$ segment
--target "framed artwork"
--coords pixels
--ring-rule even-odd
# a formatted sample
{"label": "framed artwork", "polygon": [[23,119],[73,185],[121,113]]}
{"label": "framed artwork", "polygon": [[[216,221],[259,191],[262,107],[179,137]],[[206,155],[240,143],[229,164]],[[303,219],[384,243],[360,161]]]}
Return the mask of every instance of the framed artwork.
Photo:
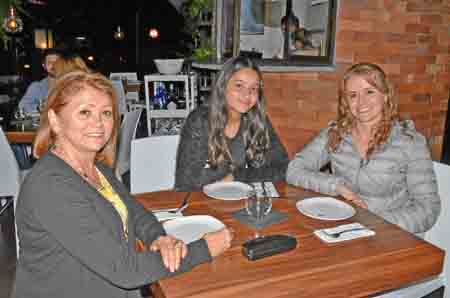
{"label": "framed artwork", "polygon": [[219,60],[233,56],[244,55],[260,60],[261,65],[288,67],[325,67],[329,68],[335,66],[335,41],[336,23],[339,0],[217,0],[217,13],[219,17],[217,25],[217,47]]}

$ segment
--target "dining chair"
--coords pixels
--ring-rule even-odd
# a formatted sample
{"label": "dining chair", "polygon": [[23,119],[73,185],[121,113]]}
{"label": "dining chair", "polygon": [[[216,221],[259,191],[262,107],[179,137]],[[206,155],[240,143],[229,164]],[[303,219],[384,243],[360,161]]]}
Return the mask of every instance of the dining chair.
{"label": "dining chair", "polygon": [[138,80],[137,73],[138,72],[123,72],[119,73],[110,73],[110,77],[109,75],[110,80],[123,80],[136,81]]}
{"label": "dining chair", "polygon": [[136,138],[136,132],[140,117],[142,113],[142,108],[141,108],[128,112],[124,116],[124,118],[120,128],[115,168],[117,179],[121,180],[123,174],[130,170],[130,160],[131,144],[132,140]]}
{"label": "dining chair", "polygon": [[[13,209],[15,214],[15,210],[21,182],[22,182],[23,173],[20,169],[17,160],[5,135],[2,128],[0,126],[0,165],[2,169],[0,172],[0,196],[2,203],[0,209],[0,215],[4,213],[8,208],[9,206],[13,205]],[[15,231],[16,235],[16,253],[18,259],[19,253],[19,241],[17,235],[17,228],[16,221],[14,218]]]}
{"label": "dining chair", "polygon": [[179,141],[179,135],[172,135],[168,136],[152,136],[145,138],[137,139],[133,140],[131,144],[130,181],[131,193],[134,194],[164,190],[173,189],[175,178],[175,169],[177,148]]}
{"label": "dining chair", "polygon": [[111,82],[115,90],[116,90],[118,103],[118,111],[121,116],[125,114],[127,110],[126,96],[125,91],[122,80],[111,80]]}
{"label": "dining chair", "polygon": [[436,176],[439,194],[441,201],[441,212],[434,226],[424,234],[424,240],[446,251],[442,273],[438,277],[407,287],[400,289],[394,291],[377,297],[382,298],[414,298],[431,297],[429,298],[439,297],[450,298],[450,293],[446,290],[444,290],[444,296],[441,295],[442,287],[448,288],[448,282],[450,279],[450,263],[448,253],[450,250],[450,238],[448,234],[450,227],[450,166],[439,162],[433,162],[433,166]]}

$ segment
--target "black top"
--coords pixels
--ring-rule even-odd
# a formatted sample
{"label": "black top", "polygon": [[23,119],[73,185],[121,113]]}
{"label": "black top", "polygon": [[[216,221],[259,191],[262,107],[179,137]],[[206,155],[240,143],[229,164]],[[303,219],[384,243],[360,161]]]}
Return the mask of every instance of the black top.
{"label": "black top", "polygon": [[190,113],[181,133],[181,137],[178,149],[176,167],[175,188],[180,191],[190,191],[200,189],[202,186],[222,179],[229,174],[232,173],[236,181],[248,182],[267,181],[284,181],[287,167],[289,160],[285,149],[281,143],[269,120],[268,125],[270,144],[269,150],[265,154],[265,160],[264,164],[258,167],[252,166],[252,162],[246,162],[245,150],[245,146],[242,133],[242,125],[234,138],[228,140],[228,144],[232,157],[235,169],[233,170],[228,166],[213,168],[208,164],[208,116],[209,112],[207,107],[200,107]]}

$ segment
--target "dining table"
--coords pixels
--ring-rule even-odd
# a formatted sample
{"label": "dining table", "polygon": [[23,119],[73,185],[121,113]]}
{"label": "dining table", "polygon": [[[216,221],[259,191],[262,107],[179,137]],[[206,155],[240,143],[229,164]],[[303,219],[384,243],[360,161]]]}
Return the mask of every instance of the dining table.
{"label": "dining table", "polygon": [[[287,215],[287,220],[259,229],[252,228],[234,218],[233,213],[245,207],[245,200],[222,200],[209,197],[200,191],[190,193],[188,206],[183,212],[183,216],[200,215],[208,215],[216,218],[234,230],[234,238],[229,249],[223,254],[206,263],[197,266],[188,272],[168,278],[162,279],[150,286],[154,297],[167,298],[188,297],[192,298],[269,297],[322,297],[367,297],[428,279],[439,275],[442,271],[445,252],[429,243],[374,214],[368,210],[352,205],[356,212],[352,217],[342,220],[320,220],[302,214],[296,207],[297,202],[322,195],[283,183],[275,183],[276,188],[280,197],[272,199],[273,209]],[[297,246],[293,250],[254,261],[248,260],[242,253],[243,244],[250,239],[277,234],[288,235],[296,238]],[[360,223],[374,231],[376,235],[334,243],[325,243],[314,234],[315,230],[334,227],[346,223]],[[149,193],[136,194],[135,198],[148,210],[178,207],[187,193],[169,190]]]}
{"label": "dining table", "polygon": [[31,145],[33,142],[37,132],[39,125],[37,120],[29,118],[29,119],[16,120],[12,120],[6,127],[4,131],[6,136],[8,140],[11,144],[16,144]]}

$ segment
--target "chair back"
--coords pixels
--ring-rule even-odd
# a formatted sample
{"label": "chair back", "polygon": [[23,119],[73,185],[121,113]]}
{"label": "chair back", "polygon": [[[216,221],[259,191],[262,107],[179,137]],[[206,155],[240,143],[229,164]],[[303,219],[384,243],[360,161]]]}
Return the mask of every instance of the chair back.
{"label": "chair back", "polygon": [[123,72],[121,73],[110,73],[110,77],[109,75],[110,80],[121,80],[136,81],[138,80],[136,72]]}
{"label": "chair back", "polygon": [[135,140],[136,131],[142,110],[141,108],[134,110],[126,113],[122,122],[119,135],[117,155],[116,156],[116,173],[119,179],[125,173],[130,169],[130,165],[131,143],[134,138]]}
{"label": "chair back", "polygon": [[[17,203],[17,197],[19,193],[20,186],[22,179],[22,175],[16,158],[4,133],[0,126],[0,166],[2,170],[0,172],[0,197],[12,197],[13,203],[14,215]],[[15,229],[16,247],[16,255],[19,259],[19,241],[17,231],[16,219],[14,218]]]}
{"label": "chair back", "polygon": [[154,136],[133,140],[131,144],[131,163],[130,178],[131,194],[173,189],[175,178],[176,155],[179,138],[178,134],[169,136]]}
{"label": "chair back", "polygon": [[120,115],[124,115],[125,114],[127,110],[126,97],[125,90],[123,84],[124,83],[120,80],[111,80],[111,82],[116,91],[117,95],[118,105],[118,111]]}
{"label": "chair back", "polygon": [[9,196],[16,197],[18,194],[21,181],[21,177],[20,170],[18,163],[7,139],[1,127],[0,128],[0,164],[2,169],[0,172],[0,197],[4,197]]}
{"label": "chair back", "polygon": [[[450,166],[439,162],[433,162],[434,169],[437,179],[438,189],[441,201],[441,212],[434,226],[430,230],[426,232],[424,239],[446,251],[442,276],[444,277],[444,282],[447,290],[448,282],[450,279],[450,256],[448,255],[450,252],[450,236],[448,235],[450,228]],[[444,297],[450,297],[449,291],[446,290]]]}

